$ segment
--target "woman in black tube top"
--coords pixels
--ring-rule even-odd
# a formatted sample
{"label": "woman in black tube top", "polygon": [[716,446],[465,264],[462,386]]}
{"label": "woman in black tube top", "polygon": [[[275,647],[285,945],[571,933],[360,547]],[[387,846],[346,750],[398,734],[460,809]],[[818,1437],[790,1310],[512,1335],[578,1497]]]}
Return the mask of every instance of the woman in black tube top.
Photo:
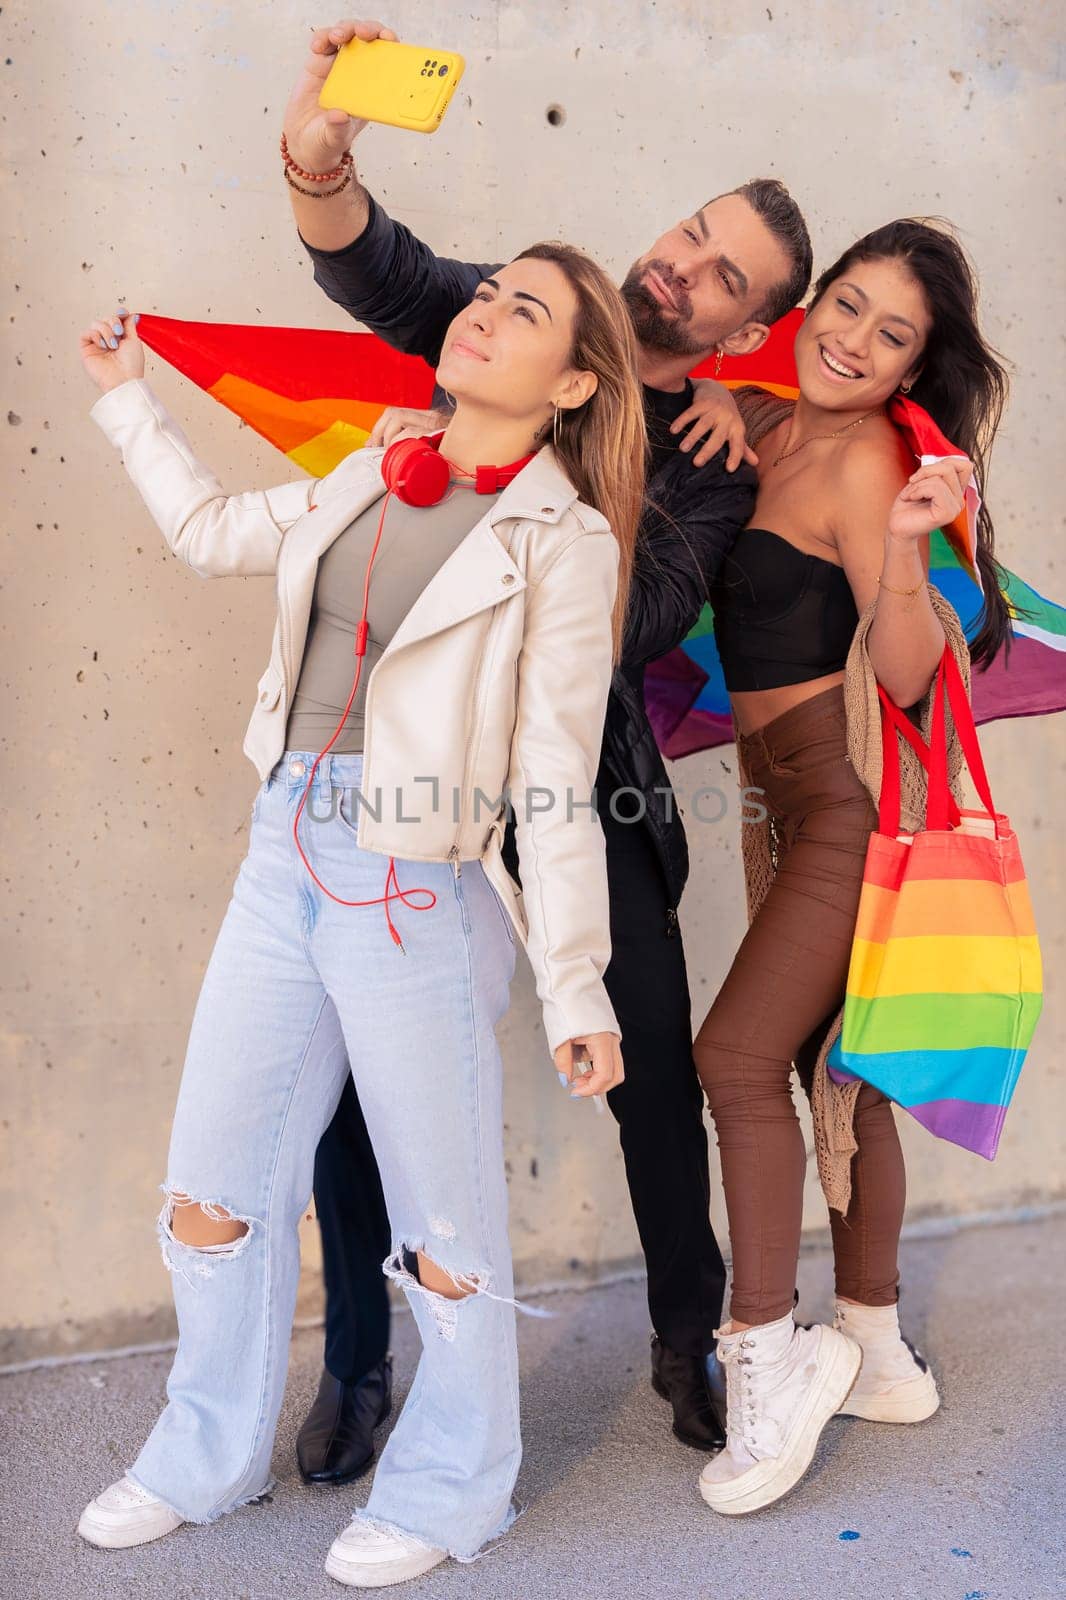
{"label": "woman in black tube top", "polygon": [[[766,400],[781,413],[758,441],[759,491],[752,522],[739,536],[712,592],[716,637],[732,702],[740,760],[770,813],[780,845],[773,880],[694,1044],[697,1067],[717,1127],[733,1254],[731,1315],[717,1344],[728,1380],[728,1444],[700,1476],[701,1493],[713,1509],[729,1515],[756,1510],[785,1495],[807,1469],[824,1423],[839,1409],[874,1421],[917,1422],[940,1403],[933,1378],[899,1333],[897,1251],[906,1179],[891,1104],[864,1085],[855,1108],[851,1196],[846,1216],[832,1211],[837,1299],[834,1326],[797,1327],[792,1315],[807,1155],[789,1084],[794,1061],[807,1088],[822,1040],[843,999],[868,835],[877,822],[873,802],[847,757],[844,668],[860,614],[873,610],[865,647],[875,676],[898,705],[909,708],[929,690],[946,638],[928,592],[929,533],[955,518],[975,463],[980,478],[1005,394],[1004,374],[978,332],[973,274],[956,241],[943,230],[904,220],[859,240],[819,281],[795,345],[800,396],[794,406]],[[911,393],[965,454],[919,468],[885,411],[895,392]],[[989,599],[974,659],[994,655],[1007,629],[1006,611],[995,578],[990,519],[981,511],[978,557]]]}

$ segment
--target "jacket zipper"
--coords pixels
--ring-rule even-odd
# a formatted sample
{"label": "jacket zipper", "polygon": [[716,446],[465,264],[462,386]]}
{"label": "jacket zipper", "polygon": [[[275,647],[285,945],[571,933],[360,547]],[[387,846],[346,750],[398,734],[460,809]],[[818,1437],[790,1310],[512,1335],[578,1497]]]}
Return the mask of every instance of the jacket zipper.
{"label": "jacket zipper", "polygon": [[481,688],[485,675],[485,666],[492,652],[500,620],[500,607],[503,602],[497,603],[479,664],[471,699],[471,715],[468,720],[463,770],[460,793],[460,810],[455,841],[449,853],[457,879],[461,876],[460,843],[466,811],[467,775],[470,768],[476,733],[480,730],[483,709],[479,704]]}
{"label": "jacket zipper", "polygon": [[[384,650],[368,676],[363,706],[364,729],[362,774],[360,786],[364,795],[372,795],[373,791],[368,781],[369,769],[369,750],[370,742],[366,736],[366,730],[371,726],[371,698],[378,669],[385,658]],[[368,813],[362,810],[360,820]]]}
{"label": "jacket zipper", "polygon": [[279,633],[283,683],[283,693],[287,709],[289,697],[288,690],[290,678],[288,654],[289,654],[289,642],[286,619],[287,605],[284,587],[282,581],[282,566],[287,548],[287,540],[283,539],[279,552],[276,582],[277,586]]}

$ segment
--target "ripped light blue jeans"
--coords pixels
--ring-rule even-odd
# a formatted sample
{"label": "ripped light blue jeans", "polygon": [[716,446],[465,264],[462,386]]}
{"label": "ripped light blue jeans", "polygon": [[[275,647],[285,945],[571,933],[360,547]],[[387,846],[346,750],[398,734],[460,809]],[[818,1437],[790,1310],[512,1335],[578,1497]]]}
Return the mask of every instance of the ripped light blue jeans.
{"label": "ripped light blue jeans", "polygon": [[[296,852],[291,825],[315,756],[288,750],[260,788],[253,807],[249,846],[204,978],[193,1021],[174,1122],[160,1238],[173,1283],[181,1337],[167,1386],[168,1402],[130,1474],[189,1521],[206,1522],[261,1494],[271,1485],[271,1454],[285,1382],[299,1267],[298,1223],[311,1193],[315,1148],[332,1116],[350,1066],[376,1155],[394,1234],[386,1271],[407,1293],[424,1344],[414,1383],[378,1464],[365,1515],[467,1559],[509,1527],[515,1515],[511,1496],[521,1456],[515,1322],[503,1149],[501,1061],[494,1030],[507,1009],[516,951],[510,923],[480,865],[395,861],[400,888],[426,886],[438,897],[430,911],[389,904],[406,955],[389,938],[383,906],[338,906],[316,886]],[[384,894],[388,858],[359,849],[355,835],[362,756],[330,754],[322,762],[300,824],[300,841],[316,873],[334,894],[351,901]],[[248,1227],[237,1243],[200,1250],[177,1241],[171,1229],[175,1196],[225,1211]],[[407,1268],[416,1249],[476,1291],[456,1301],[425,1290]]]}

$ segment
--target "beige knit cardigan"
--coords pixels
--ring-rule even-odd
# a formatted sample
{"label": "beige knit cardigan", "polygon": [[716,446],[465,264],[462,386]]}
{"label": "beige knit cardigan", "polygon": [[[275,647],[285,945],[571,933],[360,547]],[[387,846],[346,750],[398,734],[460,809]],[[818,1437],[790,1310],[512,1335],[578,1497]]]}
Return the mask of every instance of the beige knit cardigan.
{"label": "beige knit cardigan", "polygon": [[[815,1065],[811,1102],[819,1177],[829,1207],[845,1213],[851,1198],[851,1161],[857,1147],[853,1127],[855,1102],[861,1086],[858,1082],[837,1085],[827,1074],[827,1057],[842,1028],[843,1005],[828,1032]],[[876,598],[860,616],[846,662],[844,685],[848,756],[875,805],[879,802],[882,770],[881,719],[876,677],[867,651],[867,637],[876,609]],[[742,823],[742,853],[749,923],[755,917],[773,881],[782,843],[770,816],[760,823]],[[903,741],[900,753],[901,799],[900,831],[915,832],[924,826],[927,774],[909,744]],[[759,389],[744,388],[736,393],[752,447],[791,410],[791,403]],[[970,693],[970,659],[964,632],[957,613],[932,585],[928,594]],[[948,777],[955,798],[961,802],[962,753],[949,715]],[[933,685],[916,708],[922,733],[928,743],[931,725]],[[750,776],[738,758],[740,786],[749,786]]]}

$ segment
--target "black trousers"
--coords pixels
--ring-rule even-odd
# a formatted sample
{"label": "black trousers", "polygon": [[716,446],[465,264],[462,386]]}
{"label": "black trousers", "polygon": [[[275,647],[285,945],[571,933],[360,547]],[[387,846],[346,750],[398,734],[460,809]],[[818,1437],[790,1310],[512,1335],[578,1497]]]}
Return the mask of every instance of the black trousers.
{"label": "black trousers", "polygon": [[[651,1324],[663,1343],[679,1353],[698,1356],[711,1351],[724,1306],[725,1267],[709,1218],[710,1191],[708,1133],[704,1118],[704,1098],[693,1061],[690,1000],[681,935],[670,906],[665,879],[648,830],[636,820],[615,820],[604,797],[600,800],[610,888],[611,959],[604,982],[621,1027],[625,1081],[606,1098],[618,1123],[628,1185],[647,1270]],[[622,814],[625,796],[619,795],[614,809]]]}
{"label": "black trousers", "polygon": [[[648,1276],[648,1302],[652,1325],[663,1343],[679,1353],[700,1356],[711,1350],[723,1310],[725,1267],[709,1220],[709,1157],[703,1095],[693,1062],[690,999],[681,937],[670,907],[664,875],[647,829],[637,820],[617,820],[600,792],[601,820],[605,835],[610,896],[612,956],[604,981],[622,1031],[625,1082],[606,1096],[619,1127],[626,1174]],[[389,1227],[376,1166],[354,1088],[349,1080],[335,1115],[320,1144],[315,1165],[315,1200],[321,1228],[327,1296],[325,1364],[335,1377],[352,1382],[383,1357],[388,1341],[388,1310],[381,1264],[391,1249]],[[619,796],[614,809],[621,813],[629,796]]]}
{"label": "black trousers", "polygon": [[391,1250],[391,1231],[377,1166],[353,1080],[349,1074],[335,1114],[317,1148],[314,1172],[314,1196],[321,1234],[326,1295],[325,1366],[335,1379],[355,1383],[383,1359],[389,1345],[390,1311],[382,1265]]}

